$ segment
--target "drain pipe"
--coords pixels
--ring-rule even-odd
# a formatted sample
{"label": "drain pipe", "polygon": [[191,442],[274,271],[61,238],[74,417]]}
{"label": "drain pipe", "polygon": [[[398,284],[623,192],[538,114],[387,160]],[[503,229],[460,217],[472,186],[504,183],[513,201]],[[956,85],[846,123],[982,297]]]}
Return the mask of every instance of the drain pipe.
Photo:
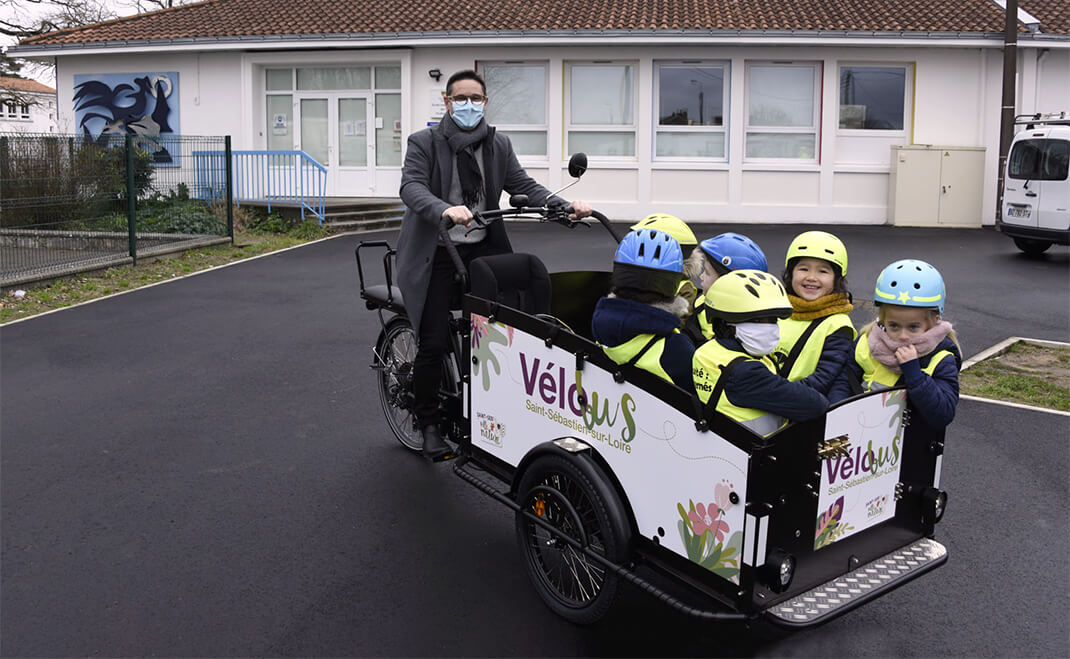
{"label": "drain pipe", "polygon": [[1005,22],[1003,75],[1000,142],[996,216],[997,226],[1002,219],[1003,186],[1007,159],[1014,133],[1017,61],[1018,0],[1006,0],[1005,15]]}

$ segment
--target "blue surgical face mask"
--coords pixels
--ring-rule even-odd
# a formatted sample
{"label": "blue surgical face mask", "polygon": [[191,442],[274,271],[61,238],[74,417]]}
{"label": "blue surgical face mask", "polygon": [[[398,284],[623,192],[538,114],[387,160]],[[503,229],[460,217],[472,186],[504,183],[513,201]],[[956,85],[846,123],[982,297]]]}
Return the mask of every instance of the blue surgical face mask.
{"label": "blue surgical face mask", "polygon": [[465,130],[470,130],[476,127],[482,119],[483,116],[484,102],[475,103],[469,100],[462,103],[452,102],[453,111],[452,116],[455,123],[461,128]]}

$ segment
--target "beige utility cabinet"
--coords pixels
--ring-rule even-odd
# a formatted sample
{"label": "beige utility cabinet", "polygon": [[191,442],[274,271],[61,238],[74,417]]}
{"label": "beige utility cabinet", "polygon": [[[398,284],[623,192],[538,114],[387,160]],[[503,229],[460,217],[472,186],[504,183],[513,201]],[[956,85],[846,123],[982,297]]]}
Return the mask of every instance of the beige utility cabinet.
{"label": "beige utility cabinet", "polygon": [[891,150],[891,171],[889,181],[889,198],[888,211],[889,223],[901,226],[981,227],[982,218],[985,148],[929,145],[892,145]]}

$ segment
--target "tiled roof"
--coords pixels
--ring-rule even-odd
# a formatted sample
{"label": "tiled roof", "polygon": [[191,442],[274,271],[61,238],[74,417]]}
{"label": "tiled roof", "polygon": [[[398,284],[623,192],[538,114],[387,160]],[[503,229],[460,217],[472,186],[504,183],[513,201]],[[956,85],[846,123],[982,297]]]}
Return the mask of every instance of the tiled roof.
{"label": "tiled roof", "polygon": [[[464,32],[537,31],[629,31],[686,30],[914,32],[999,33],[1004,27],[1003,10],[988,0],[208,0],[194,4],[55,32],[23,40],[19,46],[224,37],[235,37]],[[1040,19],[1042,32],[1070,36],[1070,0],[1021,0],[1019,5]]]}
{"label": "tiled roof", "polygon": [[33,80],[11,77],[6,77],[0,76],[0,88],[23,92],[55,94],[56,90],[43,84]]}

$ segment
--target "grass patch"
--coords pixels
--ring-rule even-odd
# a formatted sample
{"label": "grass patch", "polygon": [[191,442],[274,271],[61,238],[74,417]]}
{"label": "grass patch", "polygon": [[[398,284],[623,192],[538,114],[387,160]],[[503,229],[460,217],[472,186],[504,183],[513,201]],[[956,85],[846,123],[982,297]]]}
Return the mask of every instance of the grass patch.
{"label": "grass patch", "polygon": [[974,365],[959,376],[961,393],[986,398],[1024,404],[1050,409],[1070,412],[1070,349],[1035,345],[1019,341],[1002,354]]}
{"label": "grass patch", "polygon": [[150,261],[139,261],[138,266],[122,266],[65,277],[38,287],[25,287],[25,297],[15,297],[14,290],[8,291],[0,298],[0,324],[50,311],[107,295],[134,289],[180,276],[301,244],[312,238],[306,236],[322,237],[328,233],[316,224],[317,231],[305,230],[300,236],[295,233],[270,233],[252,230],[235,233],[235,245],[222,245],[196,249]]}

